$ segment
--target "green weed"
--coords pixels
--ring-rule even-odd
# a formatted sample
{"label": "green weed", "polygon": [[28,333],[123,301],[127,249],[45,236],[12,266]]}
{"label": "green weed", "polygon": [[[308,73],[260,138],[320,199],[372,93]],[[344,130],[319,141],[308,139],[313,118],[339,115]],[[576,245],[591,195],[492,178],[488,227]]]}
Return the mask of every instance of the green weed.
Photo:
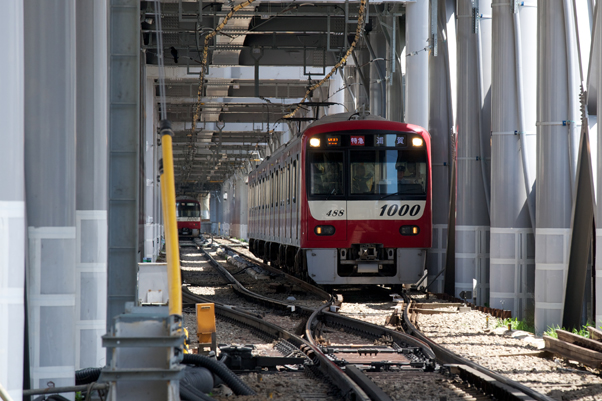
{"label": "green weed", "polygon": [[534,326],[528,322],[524,320],[520,320],[520,321],[516,318],[508,318],[503,320],[497,319],[496,328],[501,327],[507,327],[510,323],[510,328],[513,330],[519,330],[534,333],[535,331]]}
{"label": "green weed", "polygon": [[[590,338],[589,332],[587,328],[588,327],[592,327],[595,325],[590,322],[587,323],[587,324],[583,326],[579,329],[574,329],[573,328],[572,333],[586,338]],[[562,330],[567,331],[566,328],[556,325],[556,327],[548,327],[548,329],[543,333],[549,337],[558,338],[558,336],[556,332],[556,330]]]}

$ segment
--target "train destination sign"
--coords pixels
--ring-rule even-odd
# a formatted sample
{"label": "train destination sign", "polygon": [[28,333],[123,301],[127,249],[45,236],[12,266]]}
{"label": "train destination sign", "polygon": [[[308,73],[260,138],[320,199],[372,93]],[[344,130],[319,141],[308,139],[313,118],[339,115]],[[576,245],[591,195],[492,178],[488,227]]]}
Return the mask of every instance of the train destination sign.
{"label": "train destination sign", "polygon": [[396,139],[395,146],[400,147],[406,147],[407,145],[406,139],[407,139],[406,135],[397,135]]}
{"label": "train destination sign", "polygon": [[353,146],[365,146],[365,136],[361,135],[363,136],[352,135],[351,137],[350,135],[350,145]]}
{"label": "train destination sign", "polygon": [[340,146],[340,136],[336,135],[338,136],[328,136],[327,139],[327,146]]}
{"label": "train destination sign", "polygon": [[374,146],[401,147],[407,147],[407,134],[374,134]]}

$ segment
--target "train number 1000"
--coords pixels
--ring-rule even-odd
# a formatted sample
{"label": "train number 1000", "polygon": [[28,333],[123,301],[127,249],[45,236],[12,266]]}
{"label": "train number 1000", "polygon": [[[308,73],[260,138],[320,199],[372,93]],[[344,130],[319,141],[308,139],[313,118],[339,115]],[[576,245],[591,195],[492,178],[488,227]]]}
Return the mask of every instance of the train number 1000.
{"label": "train number 1000", "polygon": [[401,217],[408,215],[412,216],[416,216],[420,212],[421,206],[419,205],[413,205],[411,208],[409,204],[405,204],[400,207],[396,204],[386,204],[381,207],[381,211],[379,216],[384,216],[385,214],[391,217],[397,215]]}

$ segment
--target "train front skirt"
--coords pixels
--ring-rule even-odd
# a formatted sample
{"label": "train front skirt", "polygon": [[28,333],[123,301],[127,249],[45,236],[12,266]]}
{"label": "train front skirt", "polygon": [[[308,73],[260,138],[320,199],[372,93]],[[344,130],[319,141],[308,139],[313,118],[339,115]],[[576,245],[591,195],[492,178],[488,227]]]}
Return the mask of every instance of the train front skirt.
{"label": "train front skirt", "polygon": [[[426,249],[414,248],[397,248],[396,253],[396,260],[341,260],[337,249],[321,249],[306,249],[305,252],[309,277],[319,284],[336,284],[340,285],[347,284],[414,284],[422,277],[425,267]],[[393,261],[395,268],[391,275],[384,275],[382,271],[392,270],[387,265]],[[342,272],[353,272],[348,274]]]}

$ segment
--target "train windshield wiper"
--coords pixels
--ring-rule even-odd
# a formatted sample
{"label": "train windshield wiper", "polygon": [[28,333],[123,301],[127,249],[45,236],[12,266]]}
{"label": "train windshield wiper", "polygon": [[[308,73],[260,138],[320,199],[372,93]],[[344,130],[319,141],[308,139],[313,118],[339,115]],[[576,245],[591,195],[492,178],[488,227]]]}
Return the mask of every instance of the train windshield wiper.
{"label": "train windshield wiper", "polygon": [[327,200],[329,200],[332,195],[336,195],[337,189],[336,191],[336,186],[330,193],[326,199]]}
{"label": "train windshield wiper", "polygon": [[380,200],[393,196],[402,194],[408,192],[408,190],[412,191],[410,190],[412,189],[403,189],[394,193],[388,194],[378,199]]}

